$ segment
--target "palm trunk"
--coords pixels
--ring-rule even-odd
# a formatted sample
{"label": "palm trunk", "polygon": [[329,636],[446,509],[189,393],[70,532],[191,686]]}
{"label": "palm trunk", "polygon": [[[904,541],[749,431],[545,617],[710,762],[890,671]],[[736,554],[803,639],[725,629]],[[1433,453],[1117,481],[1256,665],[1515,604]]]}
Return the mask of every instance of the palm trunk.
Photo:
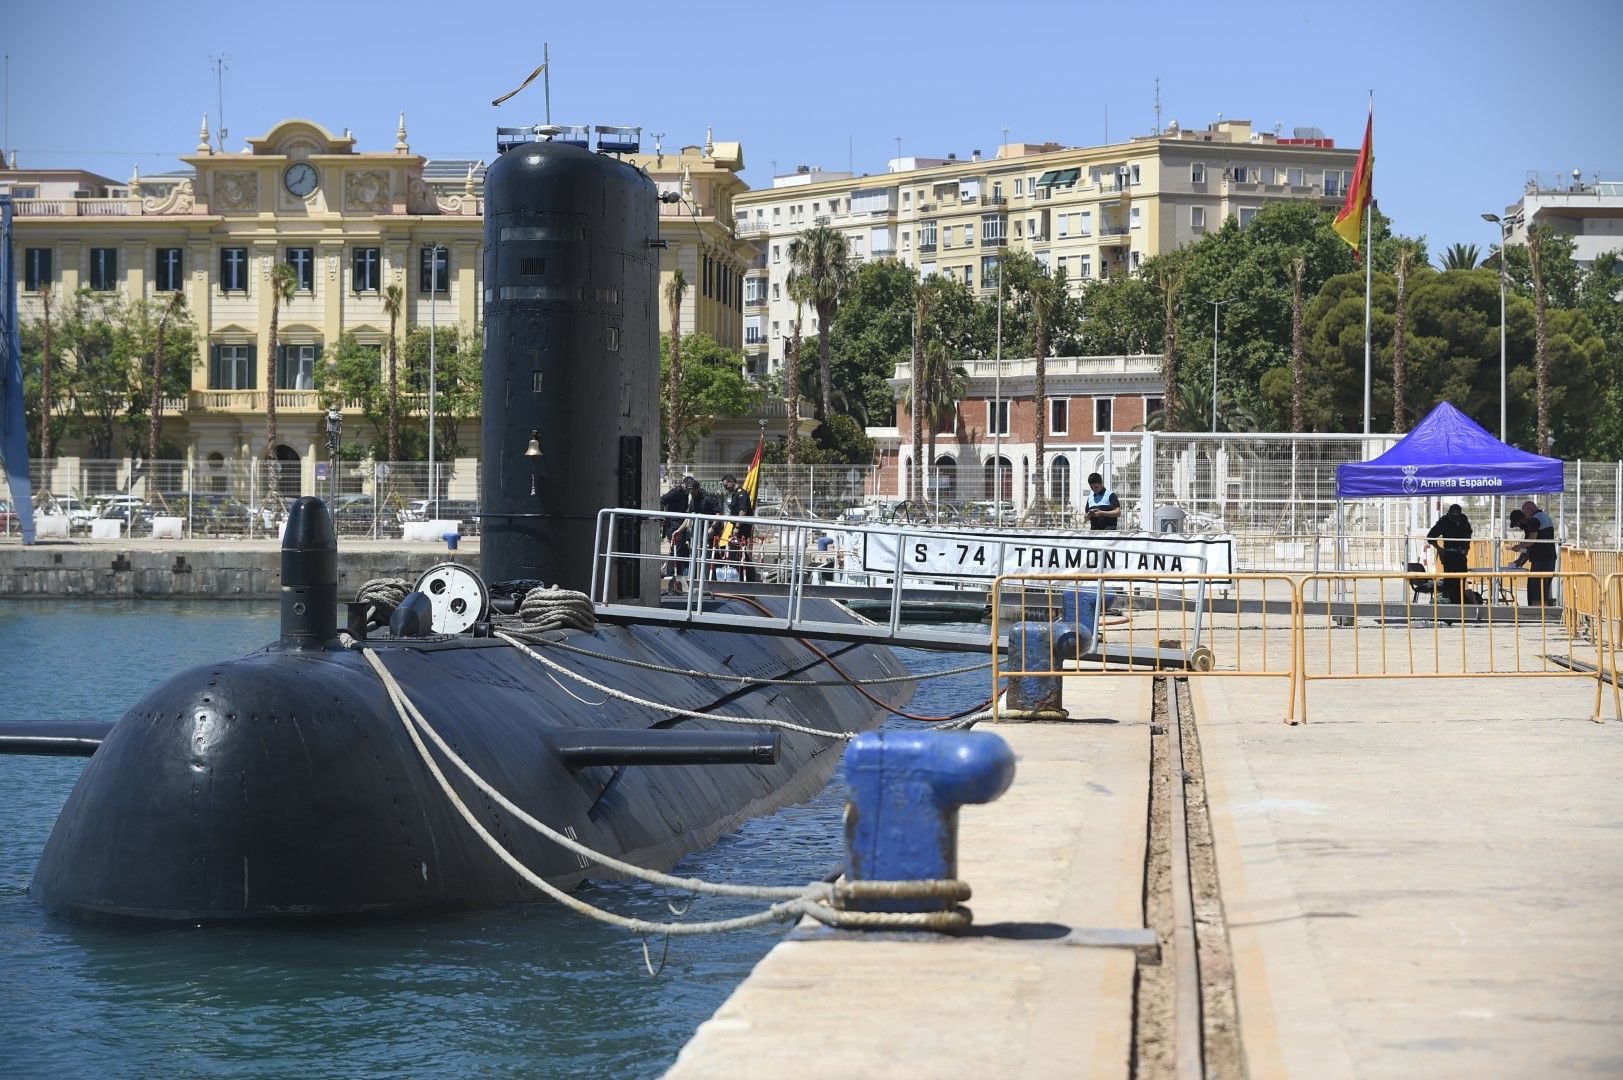
{"label": "palm trunk", "polygon": [[1045,318],[1037,321],[1035,337],[1035,402],[1036,408],[1034,445],[1035,505],[1040,509],[1046,501],[1045,490],[1045,432],[1047,416],[1046,379],[1046,359],[1048,347],[1048,327]]}
{"label": "palm trunk", "polygon": [[832,307],[825,308],[820,306],[818,310],[819,324],[818,330],[819,352],[820,409],[817,419],[825,422],[832,413],[831,402],[831,372],[829,330],[829,322],[833,314]]}
{"label": "palm trunk", "polygon": [[1164,290],[1163,367],[1164,377],[1162,431],[1174,430],[1172,419],[1177,412],[1179,365],[1177,350],[1176,292],[1169,284]]}
{"label": "palm trunk", "polygon": [[923,490],[923,463],[921,459],[923,447],[923,434],[922,413],[924,406],[922,337],[926,308],[926,304],[922,294],[917,298],[910,378],[911,390],[910,413],[912,457],[907,496],[910,500],[919,498]]}
{"label": "palm trunk", "polygon": [[1542,277],[1542,264],[1541,235],[1535,228],[1528,231],[1528,248],[1533,280],[1535,307],[1535,365],[1537,421],[1537,440],[1536,453],[1547,454],[1551,451],[1549,428],[1550,396],[1549,391],[1547,349],[1547,300]]}
{"label": "palm trunk", "polygon": [[1303,350],[1302,281],[1305,270],[1305,259],[1296,256],[1291,265],[1292,287],[1291,329],[1291,432],[1300,434],[1304,429],[1305,396]]}
{"label": "palm trunk", "polygon": [[798,316],[791,325],[791,334],[786,375],[788,404],[788,424],[786,460],[790,466],[797,464],[800,409],[801,326]]}
{"label": "palm trunk", "polygon": [[276,451],[277,437],[276,393],[276,357],[279,335],[279,297],[273,294],[267,353],[265,365],[266,411],[266,439],[265,458],[269,475],[270,490],[280,494],[280,481],[279,458]]}
{"label": "palm trunk", "polygon": [[152,385],[150,394],[147,451],[149,475],[157,459],[161,423],[163,361],[164,340],[168,313],[159,319],[156,331],[152,368]]}
{"label": "palm trunk", "polygon": [[1393,430],[1400,433],[1406,431],[1406,285],[1412,262],[1412,253],[1406,246],[1399,251],[1396,269],[1397,290],[1394,317],[1393,368],[1393,387],[1394,409]]}
{"label": "palm trunk", "polygon": [[667,391],[667,400],[669,441],[667,465],[674,469],[679,459],[682,435],[681,394],[682,369],[678,306],[674,302],[670,306],[670,366]]}
{"label": "palm trunk", "polygon": [[389,459],[391,463],[400,461],[399,444],[399,406],[397,352],[397,330],[398,316],[391,314],[388,354],[388,429],[387,438]]}
{"label": "palm trunk", "polygon": [[49,286],[41,285],[42,318],[43,324],[41,398],[41,416],[40,453],[42,461],[49,461],[52,456],[52,433],[51,429],[53,340],[50,319],[50,306],[51,296]]}

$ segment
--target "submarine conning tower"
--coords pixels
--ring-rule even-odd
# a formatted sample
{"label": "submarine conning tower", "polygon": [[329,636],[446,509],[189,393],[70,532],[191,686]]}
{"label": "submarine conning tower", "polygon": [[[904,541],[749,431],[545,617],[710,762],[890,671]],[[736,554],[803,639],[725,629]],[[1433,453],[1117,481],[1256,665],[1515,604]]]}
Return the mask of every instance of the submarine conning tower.
{"label": "submarine conning tower", "polygon": [[[657,190],[643,171],[612,156],[555,140],[506,144],[486,175],[481,569],[487,581],[539,578],[549,584],[584,590],[590,581],[598,511],[606,507],[650,507],[657,500],[659,429]],[[607,599],[657,603],[657,560],[623,560]],[[657,531],[651,522],[626,522],[612,540],[617,550],[657,552]]]}
{"label": "submarine conning tower", "polygon": [[337,542],[334,521],[322,500],[311,496],[296,499],[290,508],[281,546],[280,627],[282,645],[292,648],[323,648],[336,638],[335,613],[337,598]]}

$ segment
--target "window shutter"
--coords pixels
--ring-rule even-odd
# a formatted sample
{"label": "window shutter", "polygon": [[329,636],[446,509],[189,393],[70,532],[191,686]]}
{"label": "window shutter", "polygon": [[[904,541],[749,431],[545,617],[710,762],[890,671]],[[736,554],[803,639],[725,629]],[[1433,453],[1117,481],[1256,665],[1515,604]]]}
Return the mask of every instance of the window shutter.
{"label": "window shutter", "polygon": [[257,388],[258,361],[257,356],[257,344],[249,344],[248,349],[248,369],[245,389],[253,390]]}
{"label": "window shutter", "polygon": [[217,344],[209,346],[209,362],[208,385],[211,389],[218,389],[223,387],[224,383],[223,374],[221,368],[221,347]]}

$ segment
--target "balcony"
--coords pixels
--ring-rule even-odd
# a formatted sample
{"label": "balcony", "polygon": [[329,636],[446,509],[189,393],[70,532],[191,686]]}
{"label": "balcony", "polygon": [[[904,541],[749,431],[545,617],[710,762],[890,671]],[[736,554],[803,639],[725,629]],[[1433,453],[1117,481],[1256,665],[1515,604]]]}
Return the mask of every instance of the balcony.
{"label": "balcony", "polygon": [[137,216],[141,214],[141,200],[134,198],[70,198],[62,199],[29,198],[14,200],[14,214],[19,217],[88,217]]}
{"label": "balcony", "polygon": [[1002,247],[1007,245],[1007,237],[1004,235],[988,236],[983,235],[981,238],[981,247]]}
{"label": "balcony", "polygon": [[1100,238],[1126,236],[1130,231],[1130,227],[1125,224],[1102,224],[1099,229]]}
{"label": "balcony", "polygon": [[920,254],[934,254],[938,249],[938,245],[935,241],[925,242],[921,241],[918,245],[918,250]]}
{"label": "balcony", "polygon": [[1054,188],[1045,186],[1034,188],[1031,193],[1031,197],[1036,201],[1041,202],[1049,201],[1053,198],[1054,192]]}
{"label": "balcony", "polygon": [[[186,405],[191,411],[263,414],[267,406],[265,392],[256,390],[231,390],[209,389],[192,391],[186,403],[176,399],[165,399],[165,411],[181,412]],[[274,395],[278,413],[303,414],[324,414],[331,399],[322,392],[314,390],[277,390]],[[414,413],[426,412],[427,393],[402,393],[401,398],[407,410]],[[364,407],[361,399],[348,399],[339,403],[344,412],[360,413]]]}
{"label": "balcony", "polygon": [[749,308],[766,307],[769,302],[767,295],[763,295],[747,296],[744,301],[744,307]]}
{"label": "balcony", "polygon": [[735,227],[736,234],[740,237],[744,237],[767,234],[769,228],[768,224],[763,220],[755,221],[738,221]]}

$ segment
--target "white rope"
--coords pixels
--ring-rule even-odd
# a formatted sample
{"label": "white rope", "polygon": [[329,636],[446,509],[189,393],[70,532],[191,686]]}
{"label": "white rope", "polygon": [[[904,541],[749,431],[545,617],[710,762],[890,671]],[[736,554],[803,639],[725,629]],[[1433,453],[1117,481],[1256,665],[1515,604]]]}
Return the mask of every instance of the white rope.
{"label": "white rope", "polygon": [[595,607],[587,594],[563,588],[539,587],[528,591],[519,605],[519,614],[524,623],[538,630],[572,628],[589,632],[596,627]]}
{"label": "white rope", "polygon": [[613,698],[669,714],[748,726],[767,726],[819,737],[847,741],[855,737],[852,733],[819,729],[774,718],[729,716],[721,714],[699,712],[635,696],[598,682],[542,656],[513,635],[504,631],[497,631],[494,636],[505,641],[553,671],[563,674]]}
{"label": "white rope", "polygon": [[[830,925],[955,930],[968,926],[969,912],[958,905],[944,911],[905,913],[846,911],[827,905],[846,897],[922,895],[957,900],[968,899],[968,887],[957,881],[889,882],[855,882],[837,886],[819,881],[802,887],[749,886],[682,878],[635,866],[587,847],[531,816],[488,783],[454,752],[416,707],[374,651],[363,647],[360,651],[383,684],[401,722],[423,762],[457,812],[491,850],[528,883],[575,912],[641,934],[696,935],[751,928],[807,916]],[[757,898],[788,897],[753,915],[696,923],[659,923],[623,916],[586,903],[535,874],[494,837],[454,790],[421,738],[425,732],[442,754],[481,790],[514,817],[562,847],[627,876],[696,892]]]}

